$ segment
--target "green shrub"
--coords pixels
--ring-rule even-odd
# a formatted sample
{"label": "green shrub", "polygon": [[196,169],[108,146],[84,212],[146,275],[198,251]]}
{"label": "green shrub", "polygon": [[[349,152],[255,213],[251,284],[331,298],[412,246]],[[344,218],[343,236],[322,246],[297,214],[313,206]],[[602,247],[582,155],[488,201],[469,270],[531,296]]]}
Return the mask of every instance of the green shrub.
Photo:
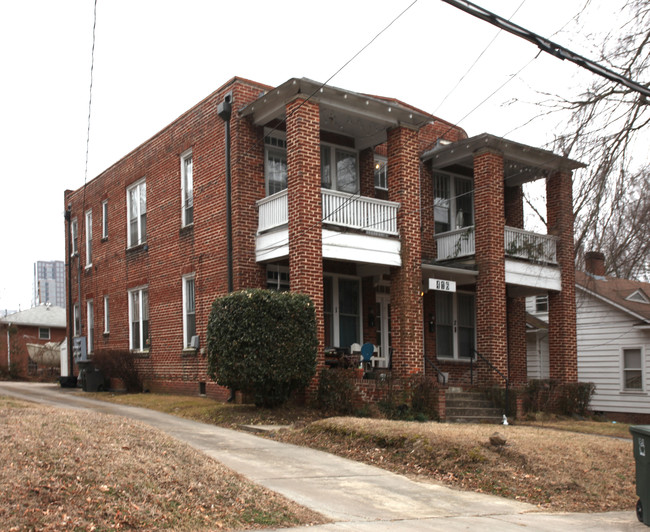
{"label": "green shrub", "polygon": [[315,375],[317,344],[316,323],[314,305],[307,295],[294,293],[255,289],[235,292],[219,298],[213,304],[207,331],[208,373],[220,385],[251,394],[256,405],[271,407],[284,403],[292,392],[305,387]]}
{"label": "green shrub", "polygon": [[354,387],[353,380],[355,376],[354,369],[340,369],[325,369],[320,374],[319,384],[317,394],[317,406],[325,411],[340,414],[349,414],[353,412],[354,408]]}
{"label": "green shrub", "polygon": [[136,362],[138,355],[126,349],[103,349],[96,350],[92,357],[92,361],[95,367],[101,371],[106,379],[114,378],[121,379],[128,393],[137,393],[142,392],[143,386],[141,377],[137,369]]}

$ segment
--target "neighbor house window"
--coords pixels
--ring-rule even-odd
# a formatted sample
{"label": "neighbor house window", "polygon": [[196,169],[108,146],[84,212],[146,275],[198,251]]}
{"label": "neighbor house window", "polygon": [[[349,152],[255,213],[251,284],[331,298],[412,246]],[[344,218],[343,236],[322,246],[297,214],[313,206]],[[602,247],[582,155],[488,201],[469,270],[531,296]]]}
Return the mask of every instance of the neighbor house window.
{"label": "neighbor house window", "polygon": [[129,292],[129,311],[130,333],[130,349],[136,351],[144,351],[148,350],[150,345],[149,328],[149,297],[147,288],[139,288]]}
{"label": "neighbor house window", "polygon": [[44,340],[50,340],[50,328],[44,327],[39,327],[39,339]]}
{"label": "neighbor house window", "polygon": [[196,318],[195,295],[195,280],[194,275],[183,277],[183,320],[184,342],[184,348],[190,348],[192,337],[196,335]]}
{"label": "neighbor house window", "polygon": [[548,312],[548,296],[546,295],[544,296],[536,296],[535,303],[535,308],[536,312]]}
{"label": "neighbor house window", "polygon": [[87,329],[88,333],[87,338],[87,352],[91,354],[94,350],[94,304],[92,300],[88,300],[87,303]]}
{"label": "neighbor house window", "polygon": [[92,210],[88,210],[85,215],[85,234],[86,256],[86,268],[90,267],[92,264]]}
{"label": "neighbor house window", "polygon": [[386,190],[388,189],[387,178],[387,161],[385,157],[375,156],[374,161],[374,180],[375,188]]}
{"label": "neighbor house window", "polygon": [[76,337],[80,336],[81,331],[80,312],[80,308],[78,303],[76,303],[73,308],[73,321],[74,325],[73,328],[73,335]]}
{"label": "neighbor house window", "polygon": [[71,221],[70,229],[71,249],[72,256],[78,253],[78,245],[77,241],[78,235],[78,224],[76,218]]}
{"label": "neighbor house window", "polygon": [[623,389],[626,391],[641,391],[644,389],[643,376],[644,356],[641,348],[628,348],[622,350],[623,362]]}
{"label": "neighbor house window", "polygon": [[359,279],[355,278],[339,276],[324,276],[324,316],[325,342],[327,347],[348,347],[354,343],[361,343],[361,289]]}
{"label": "neighbor house window", "polygon": [[441,233],[474,225],[474,203],[473,184],[470,179],[445,173],[435,172],[433,176],[434,184],[434,211],[435,233]]}
{"label": "neighbor house window", "polygon": [[102,202],[102,238],[104,239],[108,238],[108,201],[106,200]]}
{"label": "neighbor house window", "polygon": [[435,298],[436,348],[436,354],[438,358],[448,358],[469,360],[474,355],[473,351],[476,345],[475,294],[458,292],[454,293],[436,292]]}
{"label": "neighbor house window", "polygon": [[350,193],[357,193],[359,190],[359,184],[357,160],[357,155],[355,151],[328,145],[321,145],[321,184],[322,188],[330,189]]}
{"label": "neighbor house window", "polygon": [[266,192],[267,196],[281,191],[287,188],[287,165],[286,140],[276,135],[267,135],[265,138],[265,164]]}
{"label": "neighbor house window", "polygon": [[128,234],[127,237],[129,247],[135,246],[145,242],[146,240],[146,181],[143,179],[127,189]]}
{"label": "neighbor house window", "polygon": [[110,332],[109,319],[109,296],[104,296],[103,300],[104,302],[104,334],[108,334]]}
{"label": "neighbor house window", "polygon": [[191,150],[189,150],[181,155],[181,176],[182,198],[182,225],[187,226],[193,224],[193,160]]}

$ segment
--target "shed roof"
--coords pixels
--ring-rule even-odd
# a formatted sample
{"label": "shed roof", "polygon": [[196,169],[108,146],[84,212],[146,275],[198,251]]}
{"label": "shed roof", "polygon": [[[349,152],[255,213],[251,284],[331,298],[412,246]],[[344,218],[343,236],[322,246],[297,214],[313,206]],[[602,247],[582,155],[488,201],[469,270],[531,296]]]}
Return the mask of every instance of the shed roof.
{"label": "shed roof", "polygon": [[9,324],[58,328],[66,328],[66,313],[65,309],[60,307],[47,305],[40,305],[29,309],[10,314],[1,319],[0,322]]}

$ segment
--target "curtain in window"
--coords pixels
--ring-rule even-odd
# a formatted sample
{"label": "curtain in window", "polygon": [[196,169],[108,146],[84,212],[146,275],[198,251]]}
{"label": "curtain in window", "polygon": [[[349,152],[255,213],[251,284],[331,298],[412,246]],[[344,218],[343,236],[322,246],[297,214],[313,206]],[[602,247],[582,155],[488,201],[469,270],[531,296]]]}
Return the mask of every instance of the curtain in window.
{"label": "curtain in window", "polygon": [[358,185],[356,155],[357,154],[340,150],[336,150],[336,174],[337,189],[340,191],[350,193],[357,193],[359,189]]}

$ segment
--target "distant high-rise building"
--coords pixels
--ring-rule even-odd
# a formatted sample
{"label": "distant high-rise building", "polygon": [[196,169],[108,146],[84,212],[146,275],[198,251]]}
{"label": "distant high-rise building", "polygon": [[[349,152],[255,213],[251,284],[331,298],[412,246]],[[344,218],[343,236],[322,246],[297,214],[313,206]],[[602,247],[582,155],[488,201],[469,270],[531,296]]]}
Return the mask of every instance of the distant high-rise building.
{"label": "distant high-rise building", "polygon": [[49,303],[55,306],[66,308],[65,283],[65,266],[63,261],[39,261],[34,264],[34,293],[33,298],[34,306]]}

